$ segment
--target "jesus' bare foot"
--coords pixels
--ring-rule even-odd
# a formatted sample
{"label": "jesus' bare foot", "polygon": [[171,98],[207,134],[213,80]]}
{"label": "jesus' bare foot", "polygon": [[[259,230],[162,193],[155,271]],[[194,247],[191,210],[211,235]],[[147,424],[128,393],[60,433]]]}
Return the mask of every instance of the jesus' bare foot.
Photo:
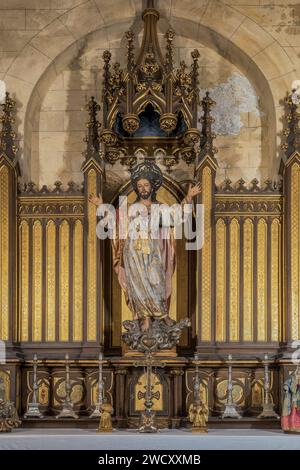
{"label": "jesus' bare foot", "polygon": [[163,319],[164,321],[167,326],[171,326],[175,323],[174,322],[170,317],[169,315],[165,316]]}
{"label": "jesus' bare foot", "polygon": [[147,317],[143,319],[141,325],[141,330],[142,332],[146,332],[148,329],[149,331],[151,319],[148,317]]}

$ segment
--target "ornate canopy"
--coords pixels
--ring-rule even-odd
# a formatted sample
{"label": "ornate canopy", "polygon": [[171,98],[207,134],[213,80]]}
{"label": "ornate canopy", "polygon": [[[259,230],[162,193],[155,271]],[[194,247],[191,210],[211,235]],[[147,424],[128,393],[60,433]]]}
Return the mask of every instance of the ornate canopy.
{"label": "ornate canopy", "polygon": [[188,163],[194,162],[200,150],[200,132],[197,128],[199,102],[198,73],[198,60],[200,55],[197,49],[192,52],[192,63],[190,68],[181,60],[179,69],[174,69],[173,50],[174,31],[169,28],[165,35],[166,49],[164,55],[160,47],[157,33],[158,11],[153,8],[153,2],[149,1],[143,13],[144,30],[141,48],[139,52],[135,54],[134,45],[135,34],[131,30],[126,33],[127,45],[127,66],[123,70],[118,62],[111,64],[111,54],[108,50],[103,53],[104,64],[103,85],[103,127],[100,136],[104,149],[105,160],[112,164],[120,159],[121,163],[131,166],[135,163],[137,152],[141,152],[147,158],[163,156],[163,162],[169,170],[181,158]]}

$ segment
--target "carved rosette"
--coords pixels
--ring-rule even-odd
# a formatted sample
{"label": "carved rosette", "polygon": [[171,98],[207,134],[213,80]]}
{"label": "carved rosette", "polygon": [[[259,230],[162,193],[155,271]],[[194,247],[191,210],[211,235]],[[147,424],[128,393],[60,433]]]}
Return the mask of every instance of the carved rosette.
{"label": "carved rosette", "polygon": [[124,130],[130,134],[132,134],[136,132],[139,127],[140,123],[140,119],[139,118],[136,114],[130,113],[129,113],[125,115],[122,120],[122,123]]}
{"label": "carved rosette", "polygon": [[161,129],[167,133],[169,133],[176,129],[177,123],[177,117],[175,114],[171,113],[165,113],[160,117],[160,121],[159,119]]}
{"label": "carved rosette", "polygon": [[198,129],[194,128],[191,128],[187,130],[184,136],[184,142],[187,144],[185,145],[192,146],[197,145],[200,141],[200,132]]}
{"label": "carved rosette", "polygon": [[108,161],[106,162],[113,165],[114,164],[117,162],[120,156],[120,153],[118,149],[114,148],[109,148],[111,149],[107,149],[105,156],[105,160]]}
{"label": "carved rosette", "polygon": [[168,173],[170,173],[172,169],[173,166],[177,165],[179,161],[179,156],[177,151],[175,154],[169,155],[164,156],[163,161],[164,166],[165,166]]}
{"label": "carved rosette", "polygon": [[112,130],[108,129],[103,129],[100,135],[100,141],[104,143],[105,145],[109,146],[113,146],[115,145],[117,141],[117,137],[115,133]]}
{"label": "carved rosette", "polygon": [[182,160],[189,165],[190,164],[194,162],[196,157],[196,153],[194,149],[191,147],[186,147],[182,149],[180,153],[181,155]]}

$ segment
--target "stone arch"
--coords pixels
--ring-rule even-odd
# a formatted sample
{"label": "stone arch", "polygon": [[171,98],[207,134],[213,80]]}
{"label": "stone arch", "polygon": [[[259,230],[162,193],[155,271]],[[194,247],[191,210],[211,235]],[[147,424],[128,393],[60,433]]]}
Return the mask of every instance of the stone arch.
{"label": "stone arch", "polygon": [[[276,154],[276,135],[279,131],[282,112],[279,101],[290,87],[291,81],[296,78],[293,64],[280,44],[259,25],[232,7],[218,0],[203,0],[195,7],[195,2],[187,0],[159,1],[157,7],[162,13],[161,25],[165,30],[169,22],[179,35],[201,42],[214,49],[244,71],[259,92],[266,112],[265,116],[268,132],[264,149],[264,158],[277,170],[278,164],[275,158]],[[113,2],[105,0],[88,0],[70,9],[54,20],[28,42],[11,64],[4,77],[9,90],[13,93],[14,89],[18,89],[20,94],[17,98],[20,104],[18,133],[24,136],[24,157],[23,168],[27,166],[28,176],[33,176],[30,166],[31,151],[30,138],[34,121],[41,99],[50,81],[54,80],[61,68],[70,62],[87,41],[98,40],[105,47],[120,39],[120,27],[124,31],[133,24],[138,31],[141,26],[141,20],[136,16],[144,6],[131,1],[117,0]]]}

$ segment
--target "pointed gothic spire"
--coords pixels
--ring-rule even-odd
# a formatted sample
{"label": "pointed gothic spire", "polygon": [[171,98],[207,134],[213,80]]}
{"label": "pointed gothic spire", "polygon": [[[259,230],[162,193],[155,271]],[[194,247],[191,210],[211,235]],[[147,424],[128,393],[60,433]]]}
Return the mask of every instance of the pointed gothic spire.
{"label": "pointed gothic spire", "polygon": [[201,103],[203,110],[203,115],[200,119],[202,126],[200,141],[200,157],[207,155],[213,157],[217,151],[216,147],[214,147],[213,142],[216,137],[215,133],[212,130],[212,125],[215,120],[211,115],[211,111],[212,107],[216,104],[210,97],[207,91],[205,96],[202,100]]}
{"label": "pointed gothic spire", "polygon": [[174,51],[173,50],[173,41],[175,34],[173,30],[169,28],[165,35],[166,43],[167,41],[166,47],[165,64],[165,68],[167,72],[167,73],[171,73],[173,70]]}
{"label": "pointed gothic spire", "polygon": [[135,68],[135,64],[134,45],[134,38],[135,36],[132,30],[128,30],[125,34],[127,41],[127,70],[129,74],[133,74]]}
{"label": "pointed gothic spire", "polygon": [[[103,84],[102,101],[105,108],[108,108],[108,102],[109,104],[111,98],[110,91],[110,79],[111,75],[110,68],[111,53],[107,50],[106,49],[103,53],[103,59],[104,63],[103,72]],[[106,117],[106,113],[104,113],[105,118]],[[106,125],[106,123],[103,124]]]}
{"label": "pointed gothic spire", "polygon": [[191,54],[193,61],[191,68],[191,88],[192,92],[190,96],[192,101],[191,103],[193,112],[192,126],[197,129],[197,113],[199,102],[199,64],[198,62],[200,55],[199,51],[196,49],[194,50],[193,50]]}
{"label": "pointed gothic spire", "polygon": [[16,133],[13,130],[13,126],[15,119],[13,116],[15,108],[15,101],[11,99],[8,92],[6,92],[5,102],[1,105],[3,109],[3,113],[0,119],[2,124],[2,128],[0,134],[0,154],[4,153],[10,161],[14,161],[18,148],[15,144]]}
{"label": "pointed gothic spire", "polygon": [[192,84],[192,88],[194,92],[195,96],[195,99],[198,100],[199,88],[199,64],[198,62],[200,55],[199,51],[196,49],[194,49],[191,54],[193,61],[192,65],[191,66],[192,71],[191,72]]}
{"label": "pointed gothic spire", "polygon": [[99,160],[100,145],[99,134],[100,123],[97,119],[97,115],[101,108],[97,102],[96,102],[94,97],[92,96],[89,101],[86,107],[88,111],[89,115],[89,120],[86,125],[87,129],[87,134],[84,140],[87,143],[85,152],[83,154],[87,161],[92,158]]}

